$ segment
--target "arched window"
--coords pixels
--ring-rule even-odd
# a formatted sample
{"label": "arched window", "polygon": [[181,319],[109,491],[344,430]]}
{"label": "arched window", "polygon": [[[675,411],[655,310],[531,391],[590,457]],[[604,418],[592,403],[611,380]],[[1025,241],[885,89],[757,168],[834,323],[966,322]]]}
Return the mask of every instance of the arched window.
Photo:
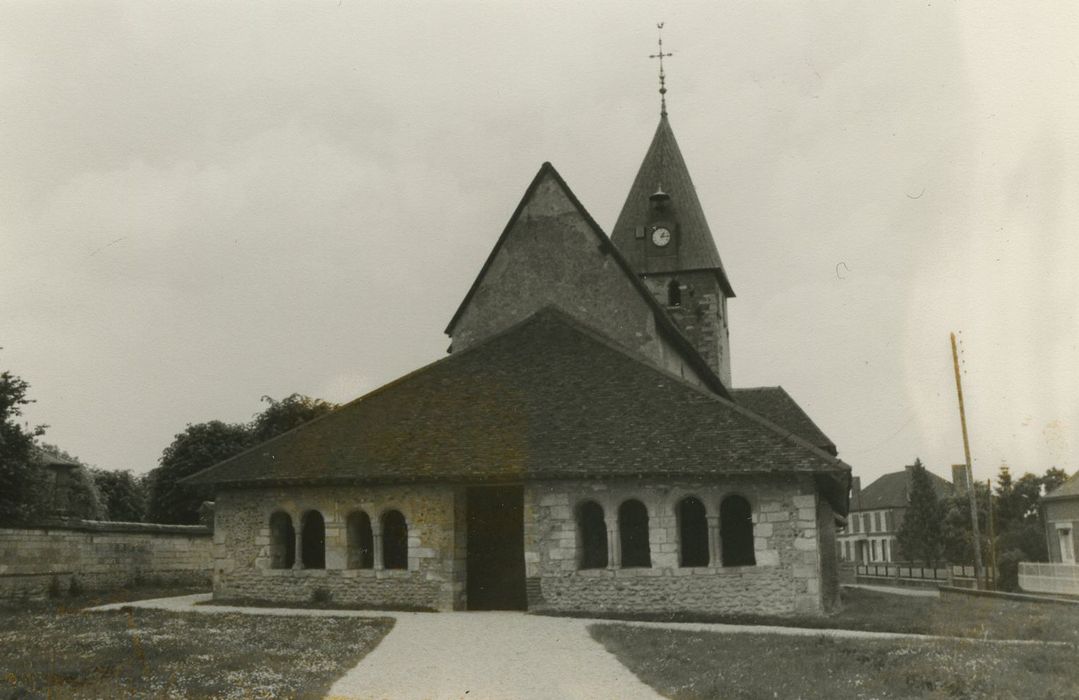
{"label": "arched window", "polygon": [[677,510],[679,530],[680,560],[680,567],[703,567],[709,564],[708,528],[705,510],[703,503],[695,497],[690,496],[683,499],[679,502]]}
{"label": "arched window", "polygon": [[668,283],[667,290],[668,299],[666,304],[671,307],[676,307],[681,305],[681,285],[676,279],[673,279]]}
{"label": "arched window", "polygon": [[304,514],[302,521],[301,546],[301,561],[305,569],[325,569],[325,526],[323,516],[317,511],[312,510]]}
{"label": "arched window", "polygon": [[347,552],[347,568],[354,569],[369,569],[374,567],[374,550],[372,529],[370,519],[366,512],[358,511],[350,514],[346,520]]}
{"label": "arched window", "polygon": [[731,495],[722,500],[720,511],[720,520],[723,566],[736,566],[755,565],[754,544],[752,514],[749,502],[741,496]]}
{"label": "arched window", "polygon": [[295,562],[295,533],[291,518],[286,512],[274,512],[270,519],[271,542],[270,547],[270,567],[274,569],[291,569]]}
{"label": "arched window", "polygon": [[622,503],[619,509],[619,526],[621,549],[621,564],[623,568],[632,567],[651,567],[649,539],[648,516],[647,509],[640,500],[631,499]]}
{"label": "arched window", "polygon": [[608,546],[606,526],[602,507],[594,501],[587,501],[578,508],[578,526],[580,549],[579,568],[584,569],[591,569],[604,568],[608,565]]}
{"label": "arched window", "polygon": [[408,569],[408,536],[407,525],[404,517],[399,511],[391,510],[382,515],[382,541],[383,565],[384,569]]}

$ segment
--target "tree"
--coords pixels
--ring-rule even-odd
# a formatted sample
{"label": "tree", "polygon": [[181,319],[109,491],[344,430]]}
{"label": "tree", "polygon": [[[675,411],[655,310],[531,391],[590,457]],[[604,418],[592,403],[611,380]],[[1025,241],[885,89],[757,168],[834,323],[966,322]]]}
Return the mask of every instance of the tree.
{"label": "tree", "polygon": [[[942,541],[944,557],[953,564],[971,565],[974,561],[973,540],[969,499],[966,492],[946,500],[943,505],[942,532]],[[990,492],[988,486],[983,482],[975,482],[974,487],[980,528],[982,557],[983,562],[988,561],[988,543],[987,528]]]}
{"label": "tree", "polygon": [[144,480],[137,479],[128,471],[95,469],[91,471],[104,505],[106,519],[111,521],[130,522],[141,522],[145,514],[147,497]]}
{"label": "tree", "polygon": [[212,498],[212,491],[206,487],[194,487],[178,484],[178,480],[221,462],[252,446],[288,431],[303,423],[332,411],[337,405],[299,394],[292,394],[284,399],[276,400],[268,396],[261,397],[269,406],[255,415],[249,424],[228,424],[217,420],[188,426],[163,453],[158,467],[146,477],[148,495],[145,518],[151,522],[198,523],[198,509],[202,502]]}
{"label": "tree", "polygon": [[1057,467],[1050,467],[1042,478],[1042,482],[1045,492],[1048,493],[1055,489],[1068,479],[1068,475],[1066,471]]}
{"label": "tree", "polygon": [[941,522],[942,516],[936,493],[929,475],[917,457],[911,471],[909,504],[896,538],[904,556],[914,561],[922,561],[927,566],[934,566],[941,557]]}
{"label": "tree", "polygon": [[27,427],[19,424],[16,419],[22,414],[22,407],[33,402],[26,397],[29,385],[26,381],[4,370],[0,375],[0,523],[9,524],[24,522],[36,515],[39,504],[33,496],[36,481],[39,475],[33,460],[34,439],[44,433],[45,426]]}
{"label": "tree", "polygon": [[[55,445],[42,442],[40,450],[78,465],[69,471],[67,514],[72,517],[90,520],[102,520],[106,513],[103,500],[97,487],[92,473],[93,468],[78,458]],[[41,509],[46,512],[51,506],[50,497],[43,494]],[[43,479],[45,475],[44,469],[38,469]]]}
{"label": "tree", "polygon": [[204,423],[189,424],[163,452],[158,467],[151,472],[149,479],[150,488],[147,509],[147,520],[151,522],[193,524],[198,522],[198,509],[202,502],[212,497],[211,491],[206,487],[195,487],[177,483],[181,479],[214,465],[239,453],[250,445],[250,432],[248,426],[241,424],[229,424],[219,421],[212,421]]}
{"label": "tree", "polygon": [[260,399],[268,405],[263,411],[255,415],[251,425],[251,433],[254,444],[263,442],[286,432],[304,423],[324,415],[337,408],[336,404],[295,393],[279,401],[265,395]]}

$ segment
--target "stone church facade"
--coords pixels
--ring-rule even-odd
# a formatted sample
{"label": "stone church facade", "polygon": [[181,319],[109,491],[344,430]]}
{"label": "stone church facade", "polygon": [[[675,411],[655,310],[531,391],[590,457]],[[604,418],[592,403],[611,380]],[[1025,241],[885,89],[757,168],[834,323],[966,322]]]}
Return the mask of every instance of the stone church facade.
{"label": "stone church facade", "polygon": [[315,598],[370,608],[455,610],[496,609],[571,612],[825,613],[838,604],[835,529],[847,511],[851,468],[836,458],[836,448],[781,387],[732,388],[727,303],[734,294],[665,113],[610,238],[602,231],[549,163],[542,166],[447,328],[451,354],[313,421],[187,479],[216,489],[214,598],[301,602]]}

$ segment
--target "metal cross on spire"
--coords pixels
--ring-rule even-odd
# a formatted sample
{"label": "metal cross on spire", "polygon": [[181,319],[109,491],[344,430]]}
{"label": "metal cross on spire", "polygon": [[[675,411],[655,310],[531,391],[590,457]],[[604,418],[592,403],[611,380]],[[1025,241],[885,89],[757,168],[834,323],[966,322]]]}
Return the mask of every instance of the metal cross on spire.
{"label": "metal cross on spire", "polygon": [[665,86],[665,75],[663,65],[663,58],[673,56],[673,53],[664,53],[662,41],[662,29],[665,23],[661,22],[656,25],[659,32],[658,45],[659,49],[657,54],[650,55],[649,58],[659,58],[659,71],[660,87],[659,92],[661,96],[661,116],[667,116],[665,97],[667,90]]}

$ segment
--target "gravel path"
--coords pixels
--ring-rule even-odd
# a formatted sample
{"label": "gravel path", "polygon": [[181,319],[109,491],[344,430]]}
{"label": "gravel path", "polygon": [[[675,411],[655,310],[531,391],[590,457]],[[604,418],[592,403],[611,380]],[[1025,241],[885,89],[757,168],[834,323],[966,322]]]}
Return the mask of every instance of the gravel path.
{"label": "gravel path", "polygon": [[662,697],[634,676],[589,635],[585,621],[508,612],[476,612],[468,613],[439,613],[398,618],[393,630],[373,652],[332,686],[329,698],[378,698],[425,699],[429,698],[536,699],[584,698],[655,699]]}

